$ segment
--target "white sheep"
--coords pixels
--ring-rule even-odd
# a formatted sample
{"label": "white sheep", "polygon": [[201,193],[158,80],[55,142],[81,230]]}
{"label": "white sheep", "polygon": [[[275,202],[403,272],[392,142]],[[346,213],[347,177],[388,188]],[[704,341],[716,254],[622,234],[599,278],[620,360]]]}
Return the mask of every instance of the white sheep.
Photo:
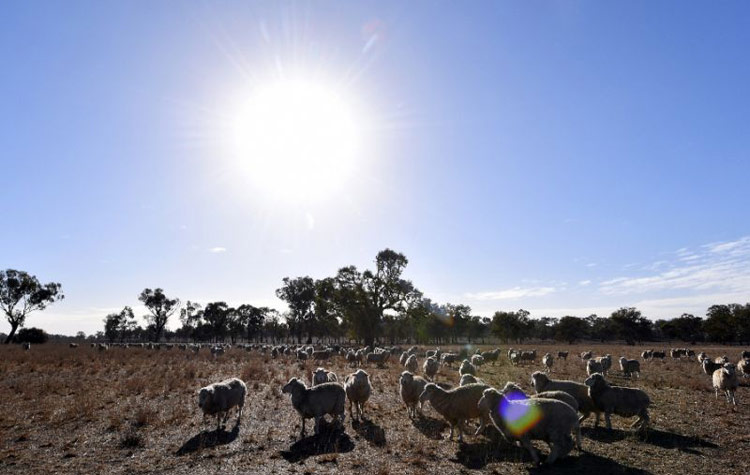
{"label": "white sheep", "polygon": [[463,375],[467,374],[476,375],[476,368],[468,359],[464,359],[459,369],[459,375],[463,376]]}
{"label": "white sheep", "polygon": [[212,384],[200,389],[198,403],[204,414],[204,419],[206,415],[216,415],[217,419],[217,431],[221,426],[221,416],[224,415],[223,423],[226,423],[229,416],[229,412],[233,407],[238,407],[238,415],[237,424],[240,422],[244,405],[247,390],[244,382],[237,378],[232,378],[221,382]]}
{"label": "white sheep", "polygon": [[408,357],[406,362],[404,366],[405,366],[406,370],[411,372],[414,373],[417,371],[418,367],[418,363],[417,356],[413,354]]}
{"label": "white sheep", "polygon": [[364,407],[372,392],[372,387],[370,382],[368,373],[361,369],[355,372],[347,376],[345,382],[345,390],[349,403],[349,410],[351,418],[356,418],[352,413],[352,404],[357,408],[357,418],[363,419]]}
{"label": "white sheep", "polygon": [[554,358],[550,353],[546,353],[542,358],[542,362],[548,372],[552,371],[552,369],[554,362]]}
{"label": "white sheep", "polygon": [[634,372],[639,379],[640,376],[640,364],[638,360],[629,360],[624,357],[620,357],[619,360],[620,367],[625,377],[631,377]]}
{"label": "white sheep", "polygon": [[596,418],[595,425],[599,425],[600,411],[594,403],[589,394],[589,388],[585,385],[577,382],[565,380],[557,380],[551,379],[544,373],[537,371],[532,374],[531,379],[531,383],[537,394],[549,391],[563,391],[573,396],[578,404],[578,411],[582,414],[578,421],[581,422],[589,416],[593,412]]}
{"label": "white sheep", "polygon": [[312,378],[312,386],[317,386],[317,385],[329,382],[337,382],[338,380],[336,374],[327,370],[323,368],[319,367],[313,373]]}
{"label": "white sheep", "polygon": [[31,346],[32,345],[28,342],[24,342],[22,345],[23,349],[27,351],[30,350]]}
{"label": "white sheep", "polygon": [[736,373],[736,368],[734,364],[730,363],[725,363],[721,369],[714,371],[712,378],[717,400],[718,398],[719,391],[724,391],[727,401],[735,405],[737,404],[735,394],[735,392],[739,385],[739,382]]}
{"label": "white sheep", "polygon": [[425,375],[431,380],[435,377],[439,370],[440,366],[438,360],[434,357],[430,357],[425,360],[423,366],[423,370]]}
{"label": "white sheep", "polygon": [[419,376],[414,375],[407,371],[401,373],[399,381],[400,396],[407,407],[407,411],[410,418],[416,417],[418,411],[421,415],[422,409],[422,402],[418,399],[427,383],[425,379]]}
{"label": "white sheep", "polygon": [[447,390],[433,383],[428,383],[419,397],[421,404],[428,400],[434,409],[449,422],[451,429],[449,438],[453,441],[454,427],[458,427],[459,441],[463,442],[463,425],[465,421],[476,418],[480,418],[480,424],[474,435],[478,435],[485,428],[488,414],[479,409],[478,404],[484,390],[490,387],[483,384],[471,384]]}
{"label": "white sheep", "polygon": [[314,431],[316,435],[320,432],[320,425],[326,413],[332,416],[343,424],[345,417],[345,404],[346,396],[344,388],[339,383],[325,383],[309,388],[300,380],[293,377],[282,389],[282,393],[287,393],[291,395],[291,403],[300,416],[302,421],[300,437],[304,437],[306,419],[314,418],[315,422]]}
{"label": "white sheep", "polygon": [[607,383],[602,374],[596,373],[587,378],[584,383],[589,387],[589,394],[594,403],[605,415],[606,428],[611,430],[611,413],[624,417],[638,416],[638,418],[631,426],[643,431],[648,425],[649,419],[648,408],[650,404],[650,398],[644,391],[634,388],[611,386]]}
{"label": "white sheep", "polygon": [[484,359],[481,355],[477,354],[476,354],[471,357],[471,364],[475,366],[476,367],[482,366],[484,363]]}

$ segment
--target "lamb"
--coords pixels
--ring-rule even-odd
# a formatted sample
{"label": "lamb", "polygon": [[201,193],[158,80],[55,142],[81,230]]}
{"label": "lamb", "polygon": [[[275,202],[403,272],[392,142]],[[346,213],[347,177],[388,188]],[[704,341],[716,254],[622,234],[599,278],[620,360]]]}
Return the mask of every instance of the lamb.
{"label": "lamb", "polygon": [[588,376],[592,376],[590,375],[597,373],[601,373],[603,372],[603,368],[601,362],[600,362],[595,359],[591,359],[587,361],[586,370]]}
{"label": "lamb", "polygon": [[370,363],[376,363],[377,366],[381,367],[385,364],[391,354],[387,352],[374,353],[376,352],[371,352],[367,354],[367,361]]}
{"label": "lamb", "polygon": [[476,367],[478,367],[484,364],[484,359],[481,355],[477,354],[476,354],[471,357],[471,364],[475,366]]}
{"label": "lamb", "polygon": [[568,351],[558,351],[557,353],[557,357],[566,361],[569,354],[569,352]]}
{"label": "lamb", "polygon": [[425,360],[423,366],[423,370],[425,375],[432,381],[436,375],[439,371],[440,365],[438,361],[435,357],[430,357]]}
{"label": "lamb", "polygon": [[415,355],[410,355],[407,360],[404,366],[405,366],[406,370],[410,371],[410,372],[414,373],[417,371],[418,367],[418,363],[417,356]]}
{"label": "lamb", "polygon": [[640,364],[638,360],[629,360],[624,357],[620,357],[619,360],[620,367],[623,372],[625,377],[631,377],[634,372],[639,379],[640,373]]}
{"label": "lamb", "polygon": [[323,368],[319,367],[313,373],[312,378],[312,386],[316,386],[325,383],[338,381],[336,374],[327,370]]}
{"label": "lamb", "polygon": [[596,426],[600,417],[600,411],[594,403],[589,395],[588,386],[577,382],[565,380],[554,380],[550,378],[542,372],[537,371],[532,374],[531,379],[531,383],[537,394],[552,391],[563,391],[574,397],[578,405],[578,411],[582,414],[578,421],[581,422],[589,416],[593,412],[596,417]]}
{"label": "lamb", "polygon": [[554,359],[552,355],[550,353],[546,353],[542,358],[542,362],[547,369],[547,371],[551,371],[552,367],[554,363]]}
{"label": "lamb", "polygon": [[407,411],[410,418],[417,416],[417,408],[420,414],[422,411],[422,404],[419,398],[427,383],[425,379],[419,376],[414,375],[408,371],[404,371],[401,375],[399,380],[400,396],[407,407]]}
{"label": "lamb", "polygon": [[719,390],[724,391],[727,401],[732,403],[733,405],[737,405],[735,394],[735,392],[739,385],[739,382],[736,373],[736,368],[734,364],[730,363],[725,363],[722,368],[713,372],[713,386],[715,390],[716,399],[718,399]]}
{"label": "lamb", "polygon": [[454,428],[458,428],[460,442],[463,442],[463,422],[470,419],[480,418],[480,424],[474,435],[479,435],[486,425],[487,413],[478,408],[478,403],[482,396],[484,390],[490,387],[483,384],[470,384],[447,390],[433,383],[428,383],[419,397],[420,404],[429,401],[434,409],[449,422],[451,428],[449,440],[453,440]]}
{"label": "lamb", "polygon": [[462,363],[459,369],[459,375],[464,376],[462,375],[466,374],[476,375],[476,368],[469,360],[465,359]]}
{"label": "lamb", "polygon": [[648,408],[650,404],[650,398],[644,391],[634,388],[611,386],[607,383],[602,374],[596,373],[587,378],[584,383],[589,389],[589,395],[599,409],[604,412],[607,429],[611,431],[611,414],[627,417],[639,416],[630,427],[636,427],[640,430],[645,430],[648,425],[649,419]]}
{"label": "lamb", "polygon": [[715,362],[710,359],[711,358],[707,358],[703,360],[702,366],[703,372],[707,375],[712,376],[716,370],[722,369],[723,365],[724,364]]}
{"label": "lamb", "polygon": [[357,419],[363,419],[364,407],[372,392],[372,387],[370,382],[368,373],[360,369],[346,377],[344,388],[349,402],[349,411],[350,415],[354,420],[355,416],[352,412],[352,404],[357,408]]}
{"label": "lamb", "polygon": [[510,393],[515,393],[524,398],[532,397],[537,398],[555,399],[570,405],[577,413],[578,409],[578,403],[575,398],[566,392],[562,391],[546,391],[530,396],[526,394],[520,386],[512,382],[507,382],[505,386],[501,391],[502,394],[507,395]]}
{"label": "lamb", "polygon": [[[567,404],[554,399],[536,398],[517,400],[510,399],[495,389],[489,388],[484,391],[478,403],[480,409],[482,413],[489,416],[492,423],[499,432],[508,440],[519,440],[524,448],[528,450],[536,464],[540,464],[540,458],[538,452],[531,444],[531,440],[543,440],[550,446],[550,452],[546,460],[546,464],[552,464],[557,458],[566,456],[575,445],[570,434],[575,431],[577,438],[577,447],[581,450],[580,424],[575,411]],[[538,422],[525,431],[517,427],[512,419],[515,407],[521,408],[518,412],[526,415],[533,407],[540,416]],[[510,410],[500,412],[495,409],[502,406]]]}
{"label": "lamb", "polygon": [[325,383],[309,388],[300,380],[293,377],[282,389],[282,393],[287,393],[291,395],[291,403],[301,417],[302,423],[300,437],[304,437],[306,419],[315,418],[314,434],[320,433],[320,424],[327,413],[343,424],[345,417],[345,402],[346,396],[344,388],[339,383]]}
{"label": "lamb", "polygon": [[242,415],[247,389],[245,383],[241,380],[237,378],[231,378],[218,383],[215,383],[200,389],[198,403],[204,414],[204,419],[206,415],[216,415],[217,419],[217,431],[221,426],[221,416],[224,415],[223,422],[225,425],[229,416],[229,412],[233,407],[238,407],[238,414],[237,425],[240,422]]}

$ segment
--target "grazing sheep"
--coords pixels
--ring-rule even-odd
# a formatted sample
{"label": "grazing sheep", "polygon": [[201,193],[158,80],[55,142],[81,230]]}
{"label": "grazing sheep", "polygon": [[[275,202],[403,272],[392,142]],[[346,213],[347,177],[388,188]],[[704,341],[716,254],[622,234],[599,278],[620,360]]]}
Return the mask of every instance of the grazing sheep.
{"label": "grazing sheep", "polygon": [[222,346],[213,346],[210,351],[212,356],[215,358],[216,357],[224,354],[225,350]]}
{"label": "grazing sheep", "polygon": [[593,412],[596,418],[596,426],[600,417],[600,411],[594,403],[589,394],[589,388],[585,385],[577,382],[565,380],[557,380],[551,379],[544,373],[537,371],[532,374],[531,379],[531,383],[537,394],[552,391],[562,391],[567,393],[575,399],[578,405],[578,411],[582,414],[578,421],[581,422],[588,417]]}
{"label": "grazing sheep", "polygon": [[477,354],[476,354],[471,357],[471,364],[475,366],[476,367],[482,366],[484,363],[484,359],[481,355]]}
{"label": "grazing sheep", "polygon": [[578,403],[575,398],[566,392],[557,390],[558,391],[546,391],[529,396],[523,390],[520,386],[512,382],[507,382],[505,386],[500,392],[505,395],[514,392],[525,398],[531,397],[538,398],[554,399],[559,400],[569,405],[577,412],[578,410]]}
{"label": "grazing sheep", "polygon": [[737,370],[745,377],[746,377],[750,376],[750,359],[743,359],[738,362],[737,366]]}
{"label": "grazing sheep", "polygon": [[537,354],[535,349],[530,351],[522,351],[520,355],[520,361],[528,361],[532,363],[535,363]]}
{"label": "grazing sheep", "polygon": [[417,410],[422,413],[422,402],[418,399],[428,382],[422,377],[414,375],[407,371],[401,373],[399,381],[400,396],[407,407],[407,411],[410,418],[417,416]]}
{"label": "grazing sheep", "polygon": [[542,361],[543,365],[546,367],[548,372],[552,370],[552,367],[554,363],[554,357],[549,353],[547,353],[543,356]]}
{"label": "grazing sheep", "polygon": [[314,361],[322,361],[330,359],[332,353],[328,350],[320,350],[318,351],[313,351],[311,355]]}
{"label": "grazing sheep", "polygon": [[743,350],[740,357],[742,360],[749,359],[750,359],[750,351],[747,350]]}
{"label": "grazing sheep", "polygon": [[514,351],[509,355],[509,359],[512,365],[516,366],[520,364],[521,358],[521,354],[518,352]]}
{"label": "grazing sheep", "polygon": [[314,387],[308,388],[303,382],[296,378],[292,378],[282,389],[282,393],[290,393],[292,404],[300,416],[302,421],[301,437],[305,436],[305,421],[309,418],[315,418],[314,434],[320,433],[320,424],[326,414],[329,414],[343,423],[345,419],[345,402],[346,396],[344,388],[339,383],[324,383]]}
{"label": "grazing sheep", "polygon": [[642,359],[646,361],[652,358],[653,354],[653,350],[644,350],[641,354]]}
{"label": "grazing sheep", "polygon": [[620,357],[619,360],[620,367],[623,372],[625,377],[631,377],[634,372],[639,379],[640,373],[640,364],[638,360],[629,360],[624,357]]}
{"label": "grazing sheep", "polygon": [[716,370],[723,368],[723,363],[717,363],[713,361],[706,357],[701,365],[704,373],[709,376],[712,376]]}
{"label": "grazing sheep", "polygon": [[475,384],[479,383],[484,384],[484,382],[474,376],[470,374],[465,374],[460,377],[459,386],[464,386],[470,384]]}
{"label": "grazing sheep", "polygon": [[79,345],[76,343],[70,343],[69,346],[71,348],[78,348]]}
{"label": "grazing sheep", "polygon": [[591,359],[587,361],[586,370],[588,376],[590,376],[595,373],[602,373],[603,370],[601,362],[597,361],[597,359]]}
{"label": "grazing sheep", "polygon": [[[99,343],[98,346],[97,345],[99,351],[108,351],[109,347],[109,345],[105,343]],[[26,349],[28,349],[27,347]]]}
{"label": "grazing sheep", "polygon": [[404,365],[406,369],[407,370],[415,374],[418,368],[418,363],[417,356],[415,355],[410,355],[407,360],[405,365]]}
{"label": "grazing sheep", "polygon": [[725,363],[722,368],[715,371],[712,376],[716,399],[718,399],[718,395],[720,390],[724,392],[728,403],[730,401],[733,405],[737,405],[736,401],[735,392],[739,385],[739,382],[736,373],[736,368],[734,364],[730,363]]}
{"label": "grazing sheep", "polygon": [[697,357],[699,363],[702,364],[704,360],[708,359],[708,357],[706,353],[704,352],[700,352]]}
{"label": "grazing sheep", "polygon": [[399,360],[399,364],[402,366],[404,366],[410,356],[408,352],[403,352],[400,357]]}
{"label": "grazing sheep", "polygon": [[658,358],[663,360],[666,356],[666,351],[653,351],[652,354],[652,358],[654,359]]}
{"label": "grazing sheep", "polygon": [[324,383],[333,382],[338,382],[336,374],[327,370],[323,368],[319,367],[313,373],[312,378],[312,386],[316,386]]}
{"label": "grazing sheep", "polygon": [[449,440],[453,440],[454,427],[458,427],[459,441],[463,442],[463,423],[469,419],[480,418],[480,424],[474,435],[478,434],[486,427],[487,413],[479,410],[478,403],[484,390],[490,387],[483,384],[470,384],[447,390],[433,383],[428,383],[419,397],[421,404],[428,400],[434,409],[449,422],[451,428]]}
{"label": "grazing sheep", "polygon": [[493,366],[496,363],[499,357],[501,349],[497,348],[495,350],[491,350],[482,352],[481,355],[485,362],[492,362]]}
{"label": "grazing sheep", "polygon": [[351,350],[346,353],[346,361],[348,362],[348,366],[352,367],[356,367],[358,362],[356,353],[352,350]]}
{"label": "grazing sheep", "polygon": [[589,395],[599,409],[604,412],[607,429],[611,431],[611,413],[624,417],[638,416],[638,418],[631,426],[643,431],[648,425],[649,419],[648,408],[650,404],[650,398],[644,391],[634,388],[611,386],[607,383],[602,374],[596,373],[587,378],[584,383],[589,387]]}
{"label": "grazing sheep", "polygon": [[566,361],[569,354],[569,352],[568,351],[558,351],[557,353],[557,357]]}
{"label": "grazing sheep", "polygon": [[[532,445],[531,440],[544,440],[550,448],[550,452],[546,460],[546,464],[552,464],[557,458],[566,456],[575,445],[570,433],[575,432],[577,437],[577,447],[581,450],[580,424],[575,411],[567,404],[554,399],[536,398],[515,400],[507,397],[495,389],[489,388],[484,391],[478,403],[480,409],[482,413],[489,416],[492,423],[507,441],[518,440],[529,452],[536,465],[540,463],[539,453]],[[525,431],[515,427],[510,417],[516,412],[527,414],[531,411],[537,412],[539,420]],[[506,411],[496,411],[497,407],[506,407]]]}
{"label": "grazing sheep", "polygon": [[722,365],[728,363],[729,363],[729,359],[725,354],[724,356],[715,358],[714,362]]}
{"label": "grazing sheep", "polygon": [[434,357],[430,357],[425,360],[423,366],[423,370],[425,375],[431,380],[435,377],[439,370],[440,366],[438,360]]}
{"label": "grazing sheep", "polygon": [[300,349],[298,349],[296,353],[296,355],[297,359],[301,361],[305,361],[309,358],[309,354],[305,351]]}
{"label": "grazing sheep", "polygon": [[600,372],[604,375],[607,375],[610,368],[611,368],[612,364],[612,358],[610,354],[601,357],[596,358],[596,359],[601,365],[602,371]]}
{"label": "grazing sheep", "polygon": [[387,352],[382,352],[378,353],[374,352],[369,352],[371,353],[367,353],[367,359],[368,363],[374,363],[380,367],[384,366],[391,354]]}
{"label": "grazing sheep", "polygon": [[476,368],[469,360],[465,359],[462,363],[459,369],[459,375],[462,376],[466,374],[476,375]]}
{"label": "grazing sheep", "polygon": [[27,351],[30,350],[31,345],[30,344],[29,342],[24,342],[22,345],[23,349]]}
{"label": "grazing sheep", "polygon": [[354,420],[355,416],[352,412],[352,404],[357,408],[357,419],[363,419],[364,407],[372,392],[372,387],[370,382],[368,373],[360,369],[346,377],[344,388],[349,402],[349,409],[350,415]]}
{"label": "grazing sheep", "polygon": [[233,407],[238,407],[238,416],[237,423],[239,424],[241,418],[247,391],[245,383],[237,378],[231,378],[218,383],[215,383],[200,389],[198,403],[204,414],[204,419],[206,415],[216,415],[217,419],[217,431],[221,426],[221,416],[224,415],[223,422],[225,424],[229,416],[229,412]]}
{"label": "grazing sheep", "polygon": [[453,363],[457,361],[458,357],[458,355],[454,353],[442,353],[441,358],[442,364],[447,365],[450,367]]}
{"label": "grazing sheep", "polygon": [[591,351],[585,351],[580,354],[581,359],[584,361],[590,360],[593,356],[593,352]]}

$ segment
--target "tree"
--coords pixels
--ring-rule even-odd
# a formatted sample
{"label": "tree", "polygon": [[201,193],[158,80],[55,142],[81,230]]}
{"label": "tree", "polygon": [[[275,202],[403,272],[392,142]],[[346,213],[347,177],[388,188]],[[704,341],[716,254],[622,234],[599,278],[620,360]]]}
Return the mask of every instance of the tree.
{"label": "tree", "polygon": [[297,337],[298,343],[301,343],[302,332],[308,331],[308,340],[311,340],[312,321],[313,315],[312,308],[315,298],[315,282],[310,276],[293,278],[285,277],[283,280],[283,286],[276,290],[277,297],[287,303],[290,310],[288,324],[290,329]]}
{"label": "tree", "polygon": [[78,331],[76,334],[75,338],[79,340],[85,340],[86,338],[86,334],[82,331]]}
{"label": "tree", "polygon": [[117,340],[121,341],[134,330],[137,326],[134,314],[130,306],[126,306],[118,313],[114,313],[107,315],[104,320],[105,327],[104,334],[111,343]]}
{"label": "tree", "polygon": [[180,316],[179,318],[184,327],[193,328],[199,323],[202,316],[201,312],[202,308],[200,304],[188,300],[185,304],[180,310]]}
{"label": "tree", "polygon": [[596,316],[596,314],[592,314],[585,319],[588,324],[590,337],[601,342],[612,340],[614,336],[615,329],[614,329],[610,319]]}
{"label": "tree", "polygon": [[637,341],[639,342],[650,338],[651,323],[646,318],[642,316],[640,311],[633,307],[623,307],[611,313],[610,320],[618,336],[629,344],[633,344]]}
{"label": "tree", "polygon": [[139,299],[146,307],[150,313],[146,318],[149,324],[153,325],[154,331],[155,341],[159,342],[169,317],[177,311],[180,303],[179,299],[171,299],[167,298],[162,289],[158,287],[154,290],[147,288],[139,294]]}
{"label": "tree", "polygon": [[506,342],[510,340],[515,340],[520,343],[528,334],[528,330],[531,323],[528,317],[530,312],[522,309],[517,312],[509,312],[499,311],[494,314],[492,319],[491,328],[492,333]]}
{"label": "tree", "polygon": [[588,323],[584,319],[573,316],[564,316],[559,321],[555,327],[555,338],[561,341],[565,341],[572,345],[578,339],[585,338],[589,329]]}
{"label": "tree", "polygon": [[49,335],[43,330],[38,328],[22,328],[15,337],[14,341],[18,343],[23,343],[27,342],[33,344],[42,344],[46,343],[49,339]]}
{"label": "tree", "polygon": [[5,339],[5,344],[10,343],[19,327],[23,327],[28,314],[37,310],[44,310],[49,304],[64,299],[61,284],[57,283],[41,284],[37,278],[25,272],[12,269],[0,271],[0,307],[12,329]]}
{"label": "tree", "polygon": [[232,311],[225,302],[221,301],[222,302],[212,302],[207,304],[203,312],[203,318],[207,325],[214,340],[223,339],[229,330],[229,322],[230,312]]}

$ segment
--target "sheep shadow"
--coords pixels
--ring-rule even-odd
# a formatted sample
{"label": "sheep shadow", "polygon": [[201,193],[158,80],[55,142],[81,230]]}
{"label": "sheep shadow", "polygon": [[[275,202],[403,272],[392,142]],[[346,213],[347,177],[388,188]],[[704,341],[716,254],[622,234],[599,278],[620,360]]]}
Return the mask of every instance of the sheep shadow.
{"label": "sheep shadow", "polygon": [[372,421],[363,417],[361,420],[352,419],[352,428],[362,437],[377,447],[382,447],[386,445],[386,441],[385,432],[383,428]]}
{"label": "sheep shadow", "polygon": [[450,425],[443,420],[434,418],[424,415],[419,415],[415,418],[411,418],[412,425],[420,431],[425,436],[433,440],[443,440],[442,431]]}
{"label": "sheep shadow", "polygon": [[[566,457],[559,459],[552,465],[546,465],[536,466],[529,469],[529,474],[537,475],[548,474],[565,474],[576,475],[582,473],[596,473],[619,474],[646,475],[651,473],[648,471],[624,465],[615,460],[608,458],[586,451],[581,452],[574,449]],[[542,460],[546,457],[546,453],[542,452]]]}
{"label": "sheep shadow", "polygon": [[353,450],[354,444],[349,435],[344,432],[339,424],[334,424],[330,425],[324,422],[321,426],[319,433],[299,440],[290,446],[289,450],[280,451],[280,455],[288,462],[295,463],[302,461],[312,456],[322,455],[332,453],[345,453]]}
{"label": "sheep shadow", "polygon": [[597,428],[582,428],[582,435],[593,440],[607,444],[624,440],[630,437],[638,438],[641,441],[661,448],[678,450],[691,453],[698,453],[693,448],[718,448],[718,444],[696,437],[692,437],[651,428],[644,434],[638,434],[637,432],[618,429],[607,430],[606,428],[599,427]]}
{"label": "sheep shadow", "polygon": [[458,463],[471,470],[479,470],[485,468],[488,464],[500,462],[511,462],[516,463],[531,462],[532,460],[528,452],[524,449],[511,444],[505,441],[498,435],[489,438],[491,439],[479,442],[471,443],[459,443],[459,448],[454,457],[449,460],[455,463]]}
{"label": "sheep shadow", "polygon": [[179,456],[191,453],[201,449],[212,448],[217,446],[230,444],[238,438],[240,425],[238,421],[229,433],[221,428],[213,431],[203,431],[187,441],[174,453]]}

